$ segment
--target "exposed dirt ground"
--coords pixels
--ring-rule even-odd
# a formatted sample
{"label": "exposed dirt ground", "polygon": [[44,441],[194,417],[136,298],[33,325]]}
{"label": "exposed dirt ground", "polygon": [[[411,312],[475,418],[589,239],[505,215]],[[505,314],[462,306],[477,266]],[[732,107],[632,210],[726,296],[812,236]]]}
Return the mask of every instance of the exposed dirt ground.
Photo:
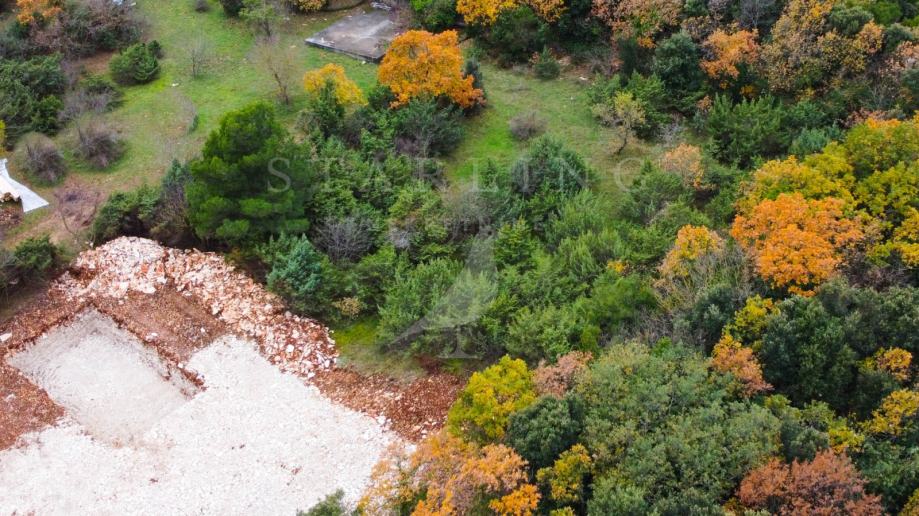
{"label": "exposed dirt ground", "polygon": [[[0,327],[0,364],[8,353],[18,351],[55,327],[68,322],[88,307],[100,311],[151,348],[167,363],[182,370],[194,384],[202,381],[184,366],[193,355],[222,335],[233,334],[256,341],[264,357],[283,371],[294,373],[307,383],[315,384],[327,398],[369,415],[407,440],[415,441],[443,425],[447,411],[463,383],[449,374],[433,374],[406,384],[381,375],[366,376],[334,365],[336,352],[326,328],[284,312],[282,303],[247,277],[228,266],[215,254],[166,250],[147,240],[121,239],[80,256],[71,271],[52,284],[47,293]],[[0,450],[13,444],[18,436],[57,421],[62,412],[37,386],[29,384],[15,369],[0,367],[0,401],[15,406],[22,417],[0,419]]]}

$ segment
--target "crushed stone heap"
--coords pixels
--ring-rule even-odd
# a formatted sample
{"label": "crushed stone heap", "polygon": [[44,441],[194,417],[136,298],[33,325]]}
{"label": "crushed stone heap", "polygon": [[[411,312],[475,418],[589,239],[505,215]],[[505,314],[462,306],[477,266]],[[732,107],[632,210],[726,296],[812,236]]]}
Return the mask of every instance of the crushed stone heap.
{"label": "crushed stone heap", "polygon": [[172,288],[204,308],[226,325],[231,332],[254,339],[259,345],[260,352],[281,369],[311,380],[317,372],[331,369],[337,360],[337,350],[327,328],[316,322],[284,311],[282,300],[229,264],[220,255],[193,250],[181,250],[166,248],[151,240],[132,237],[121,237],[94,249],[82,253],[73,264],[72,271],[59,279],[55,287],[76,302],[98,298],[119,299],[133,291],[151,295],[161,289]]}

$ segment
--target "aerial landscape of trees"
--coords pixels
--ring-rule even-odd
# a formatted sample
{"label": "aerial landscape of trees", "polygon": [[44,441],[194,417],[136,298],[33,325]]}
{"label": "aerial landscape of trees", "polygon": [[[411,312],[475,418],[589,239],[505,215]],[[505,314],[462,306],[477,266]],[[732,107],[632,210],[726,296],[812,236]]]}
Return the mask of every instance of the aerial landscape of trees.
{"label": "aerial landscape of trees", "polygon": [[[287,18],[307,19],[320,3],[222,0],[214,5],[226,26],[249,32],[268,54],[253,54],[272,93],[220,111],[188,159],[176,161],[140,187],[111,192],[85,236],[95,245],[122,235],[146,236],[170,245],[218,251],[285,300],[289,309],[343,329],[368,324],[372,353],[436,365],[467,380],[442,429],[409,448],[394,449],[377,467],[357,510],[367,514],[919,514],[919,498],[919,196],[919,5],[909,0],[414,0],[394,3],[408,30],[394,39],[379,65],[306,67],[273,51]],[[34,185],[50,187],[87,168],[102,176],[133,151],[105,116],[146,88],[163,88],[172,43],[149,38],[129,6],[96,0],[7,2],[0,44],[0,126],[14,169]],[[11,296],[59,268],[63,254],[47,237],[25,233],[8,251],[0,249],[0,295]],[[535,95],[507,85],[508,76],[539,89],[574,83],[581,97],[545,96],[524,112],[502,113],[494,94]],[[584,155],[550,104],[583,111],[590,132],[607,134],[601,155]],[[514,158],[463,154],[470,141],[507,139]],[[70,62],[105,54],[106,67],[76,73]],[[311,514],[347,514],[339,495],[312,509]],[[190,80],[217,81],[223,65],[192,72]],[[476,160],[475,176],[463,177],[455,160]]]}

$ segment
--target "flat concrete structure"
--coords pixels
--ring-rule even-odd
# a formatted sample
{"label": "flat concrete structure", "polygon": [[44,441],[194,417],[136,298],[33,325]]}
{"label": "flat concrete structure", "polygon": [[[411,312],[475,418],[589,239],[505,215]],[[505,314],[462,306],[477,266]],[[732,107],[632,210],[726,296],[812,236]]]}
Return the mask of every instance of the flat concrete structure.
{"label": "flat concrete structure", "polygon": [[379,62],[382,58],[392,40],[401,32],[401,28],[396,22],[396,14],[380,9],[373,9],[362,13],[348,16],[307,39],[305,43],[321,48],[345,54],[371,62]]}

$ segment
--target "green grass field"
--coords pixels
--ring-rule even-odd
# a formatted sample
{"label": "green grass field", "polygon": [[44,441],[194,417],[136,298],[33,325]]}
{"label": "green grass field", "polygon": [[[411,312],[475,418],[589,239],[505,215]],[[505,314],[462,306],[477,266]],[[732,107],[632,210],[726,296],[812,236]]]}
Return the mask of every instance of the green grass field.
{"label": "green grass field", "polygon": [[[56,193],[66,189],[90,190],[103,199],[113,192],[131,189],[145,183],[156,184],[173,159],[186,160],[194,157],[223,114],[258,100],[276,101],[275,88],[268,74],[257,65],[252,54],[257,41],[242,21],[227,19],[215,1],[209,13],[194,13],[191,2],[180,0],[138,1],[138,8],[147,25],[147,39],[156,39],[165,47],[161,76],[151,84],[126,88],[124,104],[108,116],[124,135],[127,146],[125,157],[105,171],[91,171],[71,159],[72,172],[65,184],[36,190],[53,202]],[[585,99],[587,81],[573,76],[542,82],[528,73],[504,70],[486,63],[482,67],[489,102],[486,110],[466,122],[467,134],[461,147],[447,160],[447,175],[458,184],[473,177],[476,168],[490,158],[506,165],[527,146],[512,139],[507,122],[520,113],[535,110],[547,123],[547,133],[564,141],[588,160],[604,179],[638,168],[634,161],[612,156],[609,151],[612,131],[601,127],[593,120]],[[350,11],[291,17],[280,30],[279,44],[289,48],[302,72],[333,62],[344,66],[349,76],[365,89],[375,84],[376,66],[346,56],[306,46],[303,39],[348,14]],[[75,251],[84,245],[80,235],[69,234],[51,209],[30,214],[10,236],[10,245],[24,238],[47,233]],[[189,50],[202,42],[208,47],[212,65],[203,77],[191,78]],[[292,107],[279,107],[286,120],[292,122],[305,99],[297,86]],[[87,69],[106,73],[107,55],[88,61]],[[66,129],[56,138],[63,149],[70,147],[73,135]],[[656,150],[636,147],[632,154],[653,154]]]}

